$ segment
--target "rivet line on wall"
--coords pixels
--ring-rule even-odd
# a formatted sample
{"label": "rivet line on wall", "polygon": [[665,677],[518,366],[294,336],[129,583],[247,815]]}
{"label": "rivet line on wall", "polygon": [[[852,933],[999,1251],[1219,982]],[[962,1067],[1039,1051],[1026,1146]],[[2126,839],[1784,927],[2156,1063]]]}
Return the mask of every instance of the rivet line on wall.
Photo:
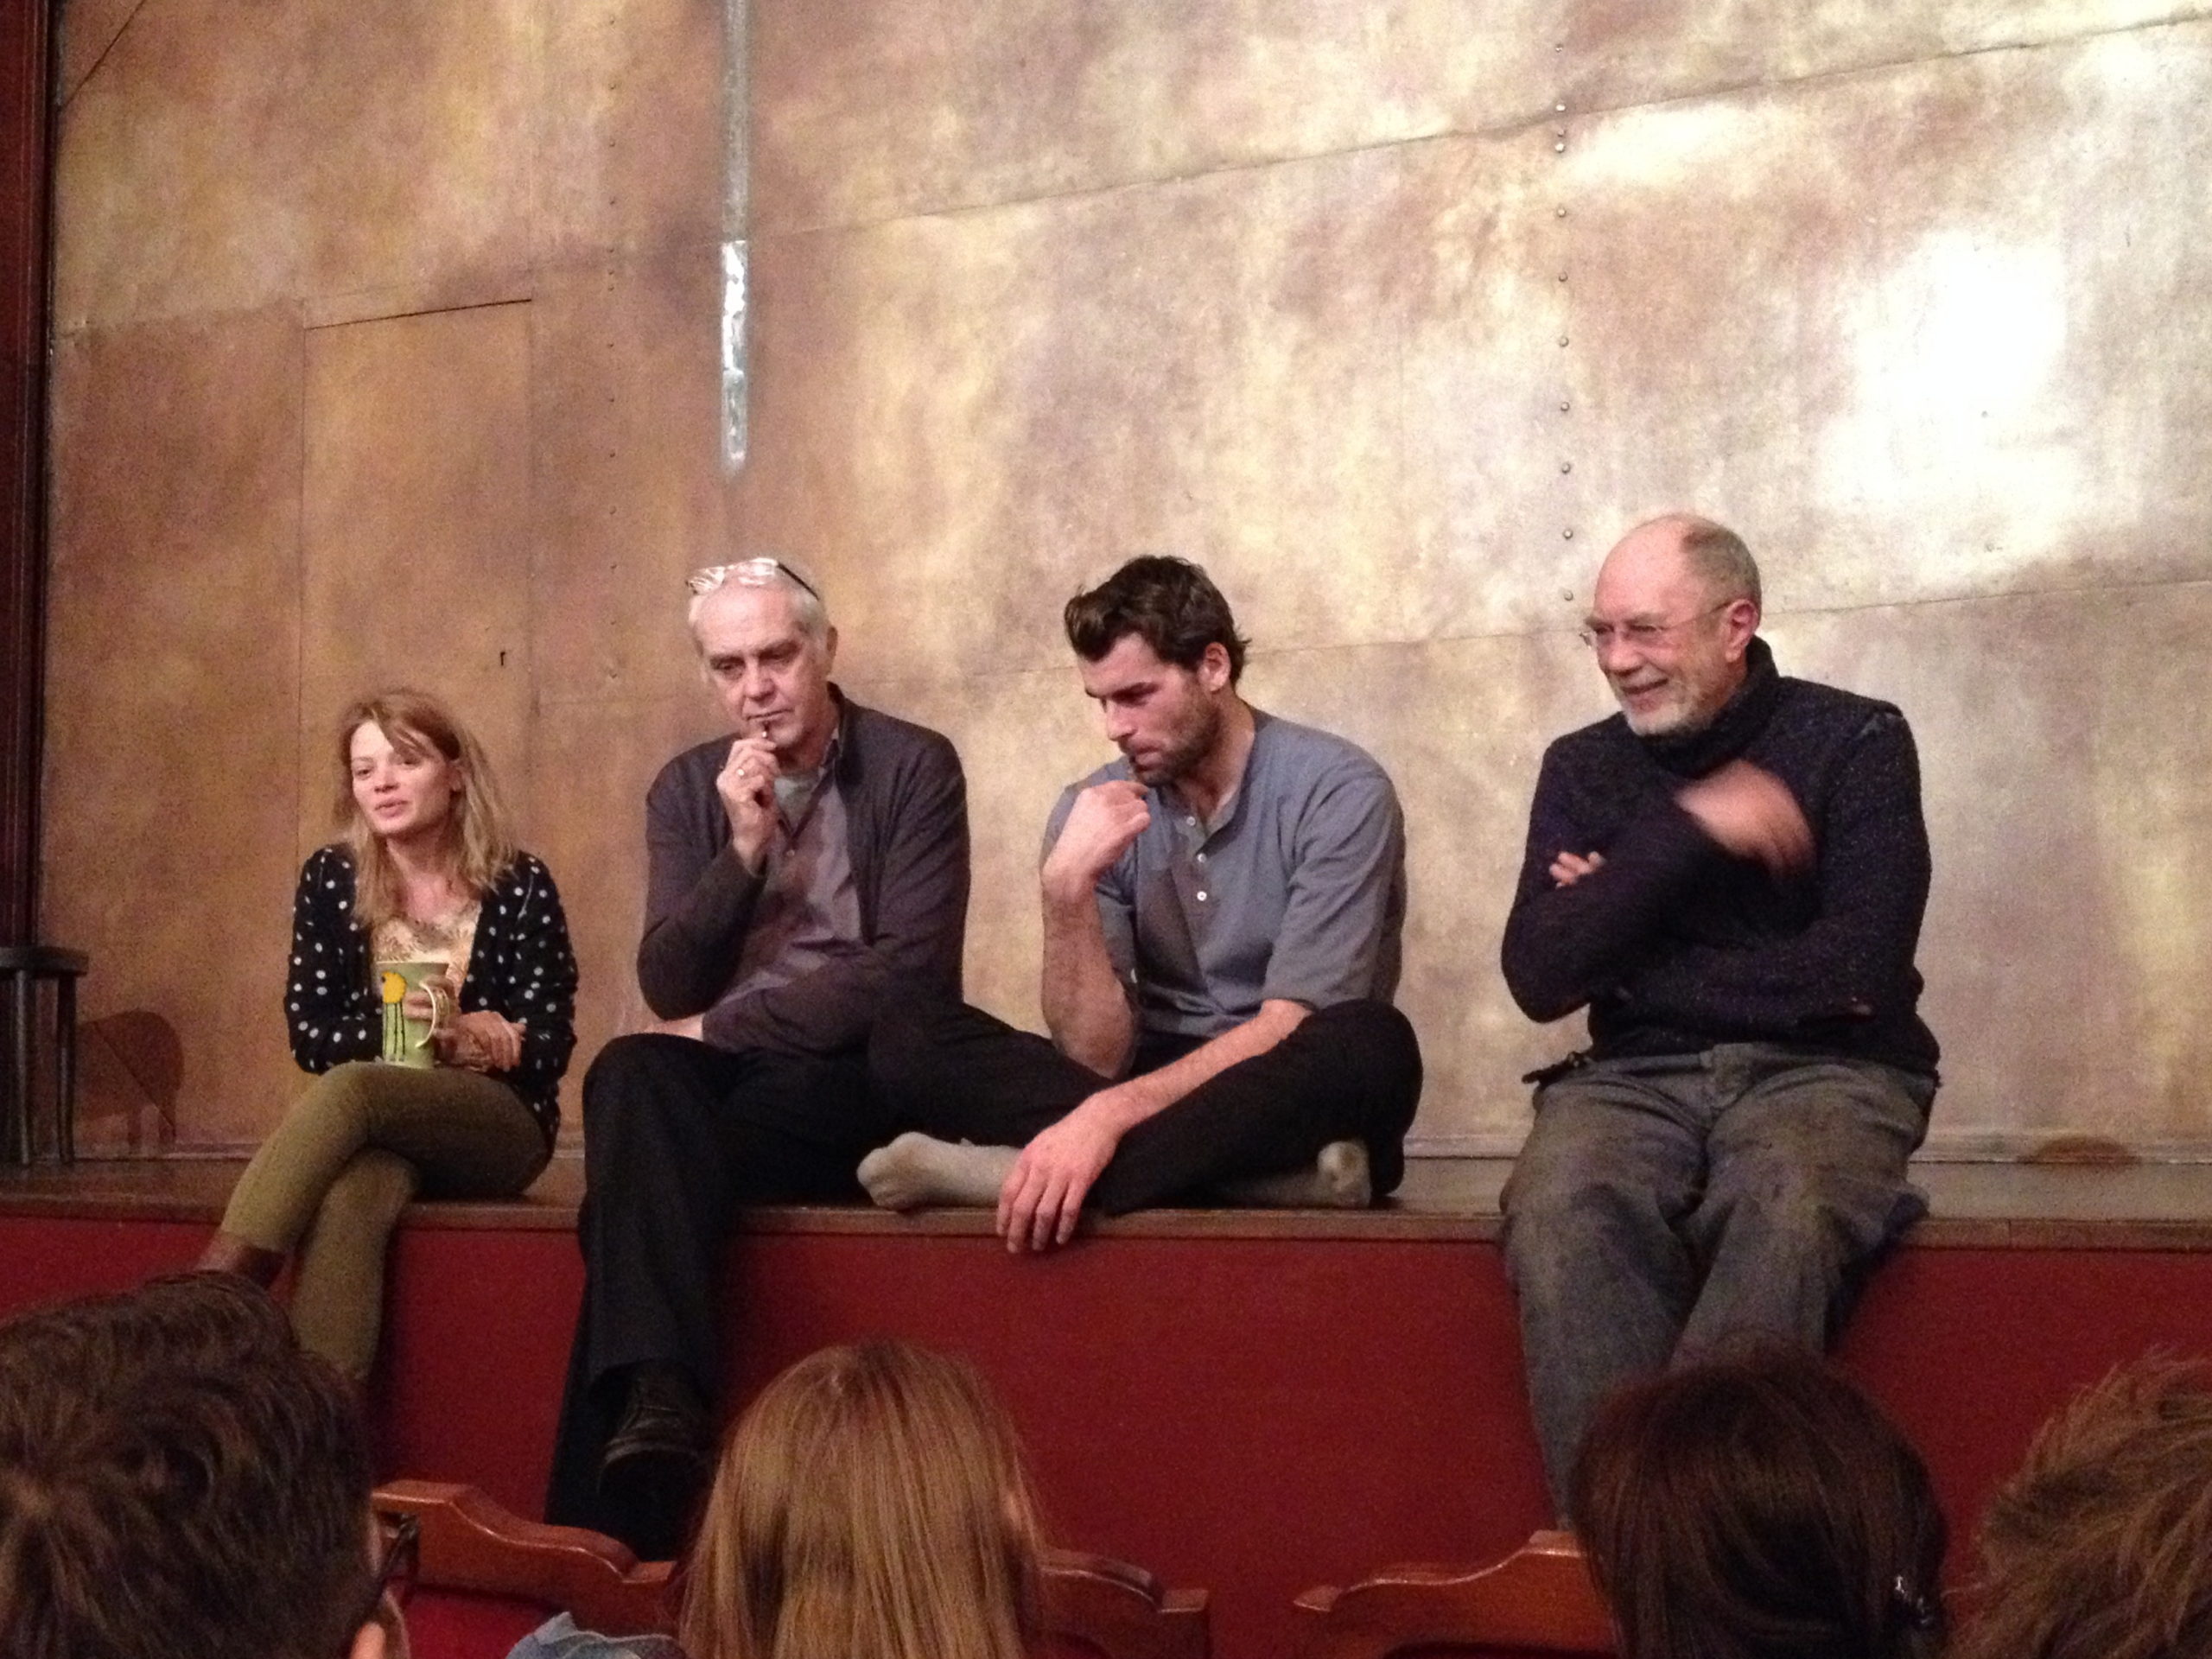
{"label": "rivet line on wall", "polygon": [[[1551,110],[1555,119],[1550,127],[1554,156],[1563,156],[1567,150],[1569,134],[1567,121],[1568,104],[1563,98],[1555,100]],[[1564,305],[1569,282],[1569,262],[1562,258],[1555,276]],[[1559,461],[1558,472],[1562,480],[1571,475],[1574,468],[1572,458],[1564,457]],[[1554,219],[1562,222],[1569,218],[1568,208],[1562,200],[1554,205]],[[1569,543],[1574,539],[1575,528],[1570,524],[1562,526],[1561,539]],[[1562,397],[1559,404],[1559,412],[1563,416],[1572,413],[1571,398]],[[1559,346],[1563,349],[1570,345],[1570,333],[1563,328],[1557,337]],[[1566,41],[1555,41],[1554,53],[1564,53]],[[1571,589],[1566,596],[1572,600]]]}

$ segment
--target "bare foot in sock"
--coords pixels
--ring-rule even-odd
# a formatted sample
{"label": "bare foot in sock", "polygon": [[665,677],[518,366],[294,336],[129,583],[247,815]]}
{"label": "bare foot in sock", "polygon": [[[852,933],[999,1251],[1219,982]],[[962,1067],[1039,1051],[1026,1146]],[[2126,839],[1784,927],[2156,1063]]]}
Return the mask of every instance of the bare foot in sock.
{"label": "bare foot in sock", "polygon": [[1371,1182],[1367,1149],[1360,1141],[1343,1141],[1325,1145],[1313,1165],[1304,1169],[1223,1183],[1219,1190],[1222,1197],[1232,1204],[1271,1207],[1364,1208],[1371,1202]]}
{"label": "bare foot in sock", "polygon": [[868,1154],[858,1166],[858,1178],[878,1206],[901,1211],[931,1206],[993,1207],[997,1204],[1001,1186],[1019,1155],[1019,1148],[947,1142],[910,1131]]}

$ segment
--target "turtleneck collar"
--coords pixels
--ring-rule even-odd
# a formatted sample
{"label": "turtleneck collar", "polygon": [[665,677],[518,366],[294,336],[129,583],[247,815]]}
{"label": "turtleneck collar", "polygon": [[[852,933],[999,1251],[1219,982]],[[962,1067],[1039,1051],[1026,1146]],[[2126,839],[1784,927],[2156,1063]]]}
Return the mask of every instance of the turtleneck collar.
{"label": "turtleneck collar", "polygon": [[1700,777],[1739,755],[1768,723],[1779,694],[1779,677],[1766,642],[1754,635],[1746,650],[1747,677],[1709,723],[1694,732],[1639,739],[1655,760],[1667,771],[1681,777]]}

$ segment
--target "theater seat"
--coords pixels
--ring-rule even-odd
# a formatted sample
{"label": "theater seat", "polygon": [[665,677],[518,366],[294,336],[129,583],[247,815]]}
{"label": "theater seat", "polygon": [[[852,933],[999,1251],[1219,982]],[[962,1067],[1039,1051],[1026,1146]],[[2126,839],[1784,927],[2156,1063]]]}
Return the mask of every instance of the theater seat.
{"label": "theater seat", "polygon": [[380,1510],[413,1514],[420,1523],[418,1586],[406,1612],[413,1659],[502,1659],[514,1643],[557,1611],[572,1612],[580,1625],[615,1636],[672,1629],[673,1610],[668,1605],[669,1562],[639,1564],[626,1546],[597,1532],[525,1522],[469,1485],[402,1479],[378,1488],[373,1501]]}
{"label": "theater seat", "polygon": [[[620,1542],[593,1531],[524,1522],[471,1486],[404,1479],[387,1484],[374,1495],[378,1510],[413,1514],[420,1525],[418,1586],[407,1613],[413,1659],[503,1659],[511,1646],[555,1611],[567,1611],[583,1627],[613,1636],[671,1630],[675,1615],[668,1593],[671,1563],[640,1564]],[[1204,1591],[1167,1590],[1143,1569],[1104,1556],[1056,1549],[1046,1553],[1044,1580],[1045,1659],[1207,1659],[1210,1647],[1208,1599]]]}
{"label": "theater seat", "polygon": [[1298,1659],[1443,1659],[1444,1656],[1482,1656],[1484,1659],[1529,1659],[1575,1655],[1600,1659],[1618,1653],[1611,1621],[1571,1534],[1539,1531],[1523,1547],[1491,1566],[1477,1569],[1409,1567],[1388,1568],[1346,1588],[1316,1588],[1298,1598]]}
{"label": "theater seat", "polygon": [[1206,1659],[1210,1648],[1208,1599],[1205,1590],[1165,1590],[1152,1574],[1132,1565],[1107,1557],[1073,1551],[1046,1551],[1043,1587],[1044,1613],[1049,1659]]}

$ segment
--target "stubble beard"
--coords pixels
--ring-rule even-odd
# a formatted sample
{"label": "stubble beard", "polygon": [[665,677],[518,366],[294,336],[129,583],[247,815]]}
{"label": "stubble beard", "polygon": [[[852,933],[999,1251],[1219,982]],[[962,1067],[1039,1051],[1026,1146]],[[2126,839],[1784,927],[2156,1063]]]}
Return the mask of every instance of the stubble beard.
{"label": "stubble beard", "polygon": [[1210,700],[1198,701],[1187,722],[1180,723],[1158,759],[1147,766],[1141,766],[1132,758],[1128,759],[1133,772],[1140,782],[1152,789],[1176,783],[1197,768],[1211,753],[1219,741],[1224,721],[1221,709]]}

